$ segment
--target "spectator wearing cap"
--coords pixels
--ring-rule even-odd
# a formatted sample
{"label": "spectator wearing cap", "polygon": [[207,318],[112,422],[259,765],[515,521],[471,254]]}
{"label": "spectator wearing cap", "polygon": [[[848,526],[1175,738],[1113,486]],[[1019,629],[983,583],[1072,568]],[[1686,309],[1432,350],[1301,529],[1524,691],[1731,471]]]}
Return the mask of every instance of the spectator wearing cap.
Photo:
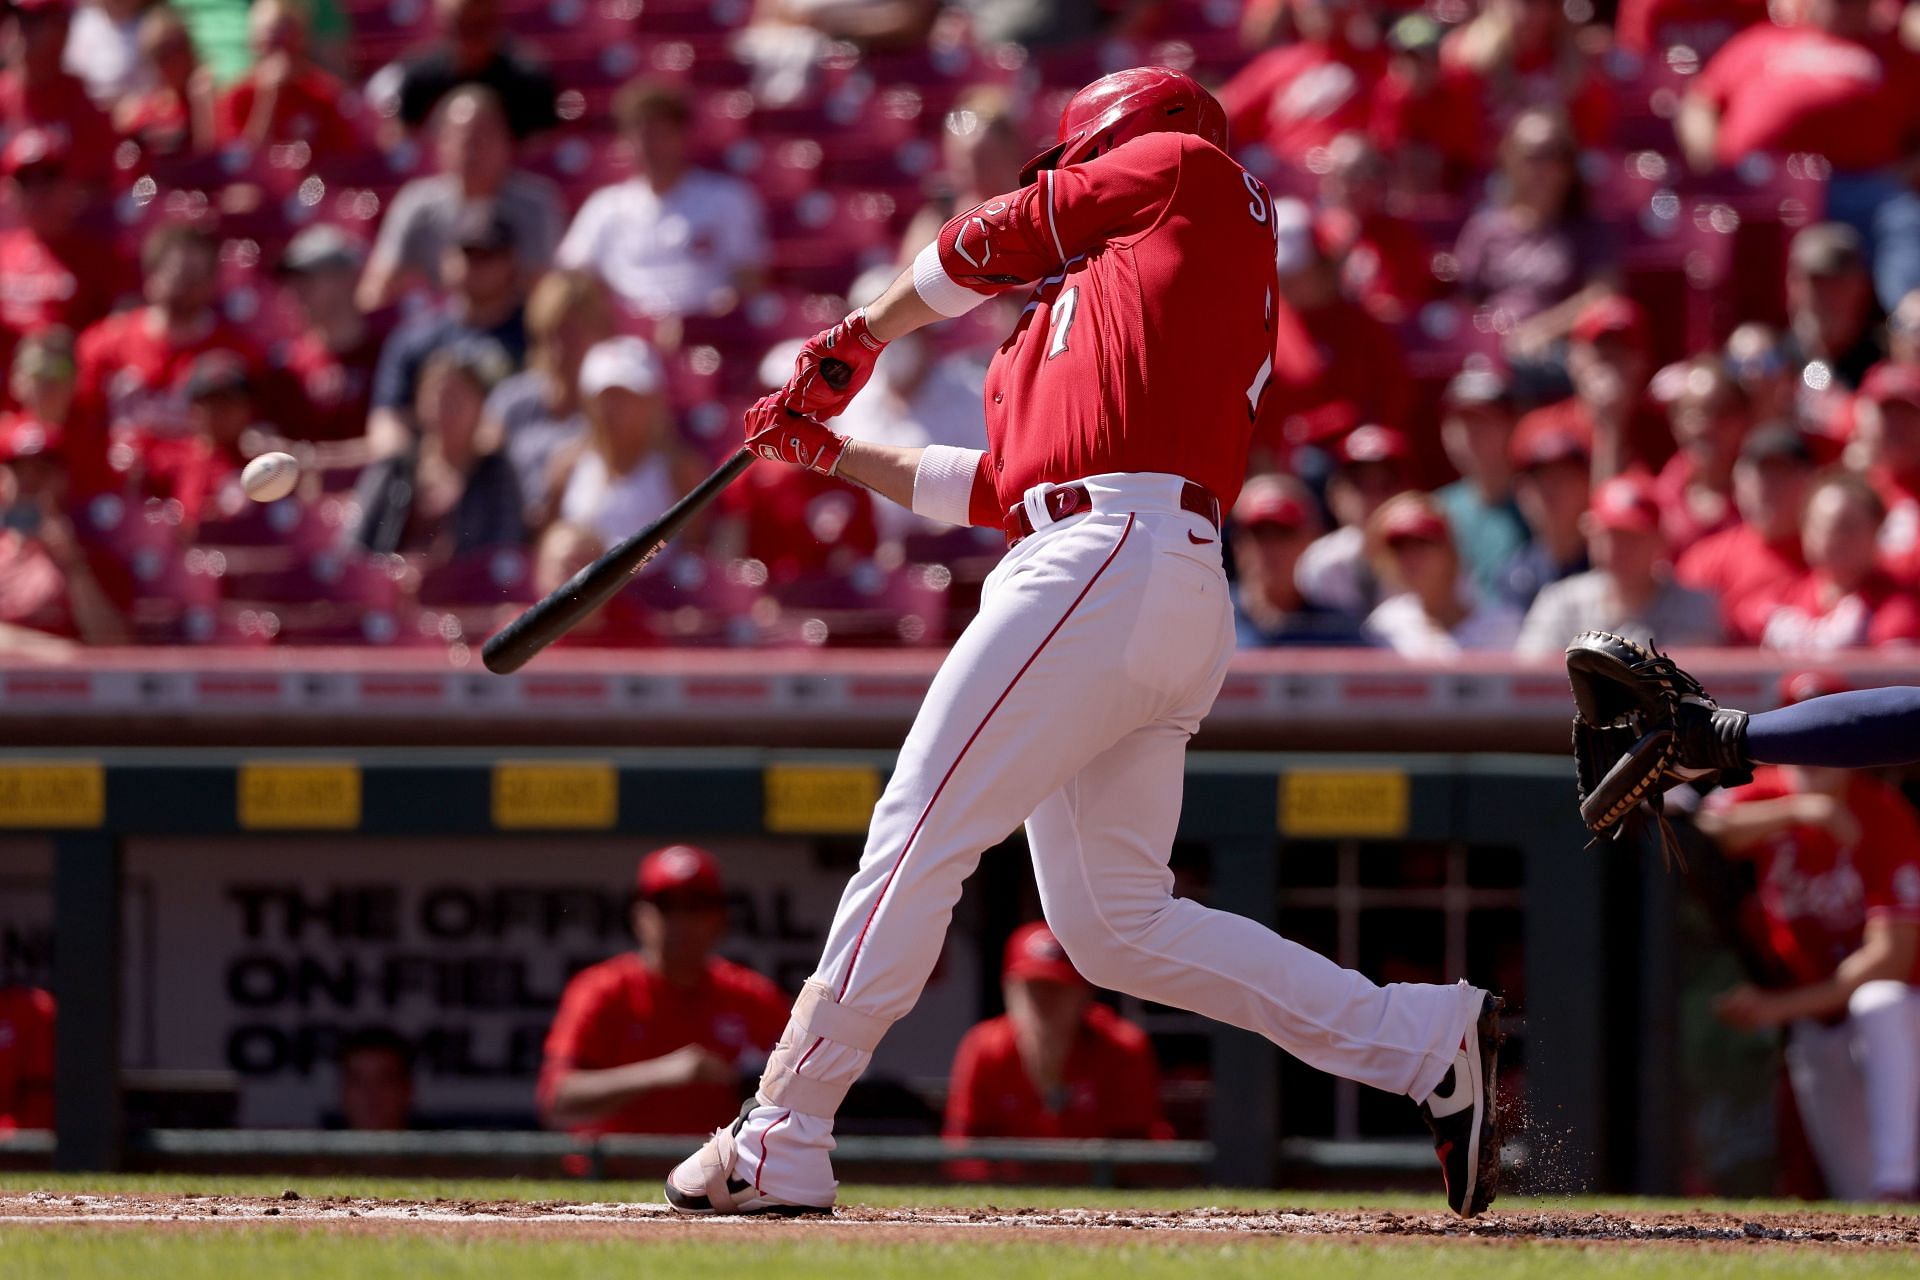
{"label": "spectator wearing cap", "polygon": [[1828,222],[1806,227],[1796,234],[1789,249],[1786,285],[1789,326],[1788,355],[1803,388],[1802,417],[1822,417],[1819,409],[1803,400],[1857,388],[1869,369],[1885,355],[1874,326],[1874,297],[1858,233],[1843,224]]}
{"label": "spectator wearing cap", "polygon": [[370,146],[371,140],[363,129],[359,96],[332,74],[315,64],[309,55],[307,23],[303,11],[289,0],[254,0],[248,14],[248,38],[254,61],[247,73],[223,92],[216,106],[216,133],[222,144],[239,142],[256,149],[275,144],[306,143],[320,167],[350,159]]}
{"label": "spectator wearing cap", "polygon": [[1663,528],[1673,555],[1678,555],[1703,537],[1730,527],[1739,520],[1732,493],[1732,473],[1743,441],[1754,420],[1744,394],[1719,358],[1705,355],[1676,367],[1669,378],[1668,417],[1676,452],[1657,476],[1656,492],[1663,514]]}
{"label": "spectator wearing cap", "polygon": [[1228,533],[1236,579],[1232,591],[1237,645],[1243,648],[1294,646],[1343,646],[1363,643],[1358,631],[1359,616],[1320,607],[1305,599],[1296,582],[1296,569],[1302,554],[1321,530],[1318,509],[1310,492],[1292,477],[1265,475],[1249,479],[1234,507]]}
{"label": "spectator wearing cap", "polygon": [[1497,596],[1507,567],[1528,543],[1528,529],[1514,498],[1514,469],[1511,452],[1516,416],[1510,385],[1504,376],[1484,367],[1471,367],[1452,378],[1442,396],[1441,439],[1448,459],[1461,477],[1433,495],[1448,518],[1455,544],[1477,591]]}
{"label": "spectator wearing cap", "polygon": [[437,112],[432,133],[436,172],[410,181],[394,195],[375,239],[359,288],[358,299],[363,310],[376,311],[415,289],[444,290],[451,287],[446,272],[447,252],[455,246],[459,229],[483,207],[506,226],[506,247],[528,282],[550,262],[564,226],[566,208],[557,188],[547,179],[515,168],[515,146],[501,102],[490,90],[472,85],[450,94]]}
{"label": "spectator wearing cap", "polygon": [[490,339],[472,338],[439,347],[425,360],[417,380],[413,416],[420,433],[415,451],[382,460],[362,471],[355,489],[361,520],[353,541],[377,552],[422,551],[430,563],[444,563],[471,553],[526,544],[528,537],[523,500],[514,471],[499,446],[499,440],[482,431],[482,418],[487,396],[511,368],[506,354]]}
{"label": "spectator wearing cap", "polygon": [[607,546],[638,530],[664,512],[699,479],[700,464],[678,446],[665,393],[664,374],[657,354],[642,338],[625,335],[604,340],[588,351],[581,365],[579,389],[587,428],[575,451],[561,455],[558,465],[568,477],[559,504],[560,519],[592,530]]}
{"label": "spectator wearing cap", "polygon": [[1445,28],[1424,12],[1402,14],[1388,32],[1389,62],[1387,72],[1374,92],[1367,130],[1369,137],[1394,163],[1398,185],[1416,192],[1462,192],[1482,174],[1487,149],[1484,89],[1479,77],[1466,68],[1444,64],[1440,55]]}
{"label": "spectator wearing cap", "polygon": [[1485,0],[1476,16],[1448,33],[1442,48],[1443,62],[1472,72],[1482,82],[1484,95],[1497,126],[1530,109],[1543,108],[1565,112],[1582,146],[1602,146],[1609,141],[1616,108],[1607,78],[1597,64],[1584,23],[1577,23],[1562,6],[1530,0]]}
{"label": "spectator wearing cap", "polygon": [[1393,428],[1369,424],[1351,431],[1334,447],[1335,468],[1327,482],[1327,502],[1337,527],[1315,539],[1300,556],[1295,578],[1302,594],[1317,607],[1362,617],[1377,601],[1377,587],[1368,553],[1366,526],[1386,500],[1411,488],[1407,466],[1411,451],[1407,437]]}
{"label": "spectator wearing cap", "polygon": [[443,305],[400,322],[383,346],[374,374],[367,439],[375,457],[404,453],[416,431],[411,415],[419,372],[428,357],[442,347],[484,337],[499,345],[516,369],[524,361],[528,347],[521,271],[515,261],[513,230],[503,216],[489,204],[468,205],[452,228],[441,269],[450,294]]}
{"label": "spectator wearing cap", "polygon": [[1564,423],[1530,414],[1516,427],[1511,444],[1515,500],[1529,531],[1530,541],[1500,574],[1499,598],[1525,610],[1544,586],[1590,568],[1581,518],[1588,506],[1592,470],[1587,440]]}
{"label": "spectator wearing cap", "polygon": [[14,0],[0,29],[5,48],[5,70],[0,72],[0,134],[36,127],[62,134],[71,151],[67,169],[73,178],[92,189],[104,189],[112,177],[117,139],[109,118],[92,101],[83,82],[64,68],[63,60],[71,28],[72,0]]}
{"label": "spectator wearing cap", "polygon": [[1274,202],[1280,301],[1274,320],[1275,348],[1271,380],[1262,399],[1254,434],[1255,446],[1280,470],[1298,445],[1326,442],[1364,422],[1405,423],[1413,408],[1413,386],[1398,336],[1341,291],[1339,267],[1315,230],[1312,213],[1302,201],[1288,198]]}
{"label": "spectator wearing cap", "polygon": [[560,245],[555,264],[567,268],[595,270],[607,282],[615,297],[635,313],[659,317],[724,313],[761,286],[769,253],[760,198],[738,178],[692,167],[688,145],[691,105],[684,90],[641,79],[622,88],[613,105],[613,118],[641,173],[596,191],[583,204]]}
{"label": "spectator wearing cap", "polygon": [[[1093,992],[1045,923],[1035,922],[1017,928],[1006,945],[1001,986],[1007,1012],[972,1027],[961,1040],[952,1065],[943,1133],[947,1138],[1162,1139],[1173,1136],[1160,1110],[1158,1062],[1145,1032],[1093,998]],[[968,1160],[951,1171],[975,1181],[1013,1174]]]}
{"label": "spectator wearing cap", "polygon": [[381,73],[375,80],[391,83],[391,110],[410,129],[427,122],[447,97],[465,86],[483,87],[504,108],[506,122],[515,138],[522,139],[558,124],[556,88],[548,74],[510,47],[498,0],[434,0],[437,40],[427,52],[399,64],[394,74]]}
{"label": "spectator wearing cap", "polygon": [[1316,221],[1316,237],[1340,267],[1342,292],[1387,324],[1405,321],[1438,292],[1432,269],[1432,248],[1414,223],[1390,212],[1387,206],[1390,172],[1385,155],[1361,134],[1351,133],[1338,136],[1327,150],[1327,170],[1320,184],[1321,211]]}
{"label": "spectator wearing cap", "polygon": [[1888,510],[1879,540],[1885,565],[1903,582],[1920,586],[1920,366],[1883,362],[1869,371],[1854,402],[1855,438],[1849,448],[1849,458],[1864,472]]}
{"label": "spectator wearing cap", "polygon": [[551,518],[566,478],[555,464],[556,456],[576,445],[587,429],[580,394],[580,368],[589,350],[615,333],[612,299],[600,278],[588,271],[550,271],[535,284],[525,309],[529,346],[526,369],[507,378],[490,394],[486,408],[488,431],[500,437],[527,506],[529,528],[543,528]]}
{"label": "spectator wearing cap", "polygon": [[7,978],[0,979],[0,1133],[18,1129],[52,1129],[54,1125],[56,1001],[49,991]]}
{"label": "spectator wearing cap", "polygon": [[1884,503],[1866,480],[1846,472],[1831,472],[1815,482],[1808,498],[1802,524],[1802,541],[1809,570],[1786,588],[1761,629],[1762,646],[1782,653],[1811,654],[1867,647],[1909,646],[1920,640],[1920,601],[1881,567],[1878,540],[1885,513]]}
{"label": "spectator wearing cap", "polygon": [[1622,0],[1616,15],[1615,38],[1620,47],[1644,59],[1658,56],[1674,46],[1685,46],[1703,59],[1709,59],[1738,31],[1768,20],[1768,8],[1764,0]]}
{"label": "spectator wearing cap", "polygon": [[120,96],[113,108],[113,126],[123,136],[137,143],[147,157],[170,157],[205,153],[215,149],[218,91],[211,70],[200,63],[191,36],[177,12],[163,3],[148,9],[138,28],[138,46],[142,62],[140,87]]}
{"label": "spectator wearing cap", "polygon": [[17,223],[0,232],[0,362],[10,361],[16,341],[56,325],[76,332],[103,317],[123,294],[131,292],[132,274],[114,245],[78,227],[86,194],[67,172],[72,151],[63,132],[35,127],[18,131],[0,148],[0,167]]}
{"label": "spectator wearing cap", "polygon": [[1827,192],[1827,216],[1852,227],[1864,240],[1882,306],[1890,310],[1908,290],[1920,284],[1920,200],[1904,171],[1920,138],[1920,61],[1892,31],[1878,27],[1874,6],[1859,0],[1806,0],[1790,25],[1756,24],[1731,37],[1691,82],[1675,120],[1677,138],[1690,163],[1701,172],[1738,165],[1749,157],[1813,151],[1833,165]]}
{"label": "spectator wearing cap", "polygon": [[283,434],[294,440],[338,442],[357,438],[365,432],[375,371],[381,350],[394,325],[389,313],[363,314],[354,302],[354,289],[364,257],[364,246],[334,224],[317,224],[301,231],[289,244],[278,265],[278,274],[286,283],[299,320],[299,331],[268,352],[276,377],[267,385],[272,419]]}
{"label": "spectator wearing cap", "polygon": [[1674,578],[1684,586],[1707,593],[1719,602],[1723,631],[1730,644],[1757,645],[1768,617],[1785,591],[1807,572],[1799,530],[1807,496],[1818,467],[1807,437],[1786,422],[1757,425],[1744,440],[1732,473],[1732,493],[1740,521],[1731,527],[1703,538],[1678,557]]}
{"label": "spectator wearing cap", "polygon": [[1364,620],[1361,631],[1375,644],[1412,659],[1445,659],[1470,650],[1504,651],[1512,646],[1520,626],[1520,612],[1501,601],[1481,599],[1464,578],[1445,514],[1429,495],[1412,492],[1397,494],[1372,515],[1366,526],[1367,549],[1386,598]]}
{"label": "spectator wearing cap", "polygon": [[1526,614],[1515,650],[1520,657],[1546,657],[1561,653],[1574,636],[1591,629],[1612,632],[1644,644],[1683,646],[1718,644],[1722,638],[1718,604],[1711,596],[1676,584],[1671,578],[1668,540],[1662,529],[1662,510],[1656,484],[1640,473],[1629,473],[1606,481],[1595,490],[1584,523],[1593,569],[1545,586]]}
{"label": "spectator wearing cap", "polygon": [[1772,326],[1755,321],[1739,324],[1729,335],[1723,349],[1723,364],[1745,398],[1754,422],[1792,421],[1799,388],[1798,371],[1790,364],[1781,333]]}
{"label": "spectator wearing cap", "polygon": [[1229,133],[1238,146],[1259,143],[1277,160],[1298,165],[1341,134],[1366,128],[1374,89],[1386,71],[1386,55],[1380,39],[1376,0],[1290,0],[1287,7],[1298,39],[1277,45],[1254,58],[1221,88],[1219,96],[1229,118]]}
{"label": "spectator wearing cap", "polygon": [[965,91],[943,119],[941,139],[942,165],[929,182],[929,198],[913,216],[901,241],[901,264],[909,263],[922,248],[934,241],[944,223],[955,214],[1022,185],[1018,177],[1028,153],[1013,95],[1000,85],[982,85]]}
{"label": "spectator wearing cap", "polygon": [[185,434],[158,436],[147,441],[141,451],[142,488],[147,495],[178,500],[189,529],[207,514],[220,488],[235,482],[247,458],[242,449],[242,436],[255,425],[254,372],[246,359],[230,351],[211,351],[195,359],[181,387],[187,407]]}
{"label": "spectator wearing cap", "polygon": [[67,454],[76,496],[85,498],[117,487],[150,441],[193,434],[186,385],[189,374],[207,354],[226,353],[251,372],[258,356],[248,335],[228,323],[213,306],[218,290],[218,240],[203,226],[167,222],[149,233],[141,247],[143,307],[113,313],[82,331],[76,344],[76,389],[68,436]]}
{"label": "spectator wearing cap", "polygon": [[1495,332],[1505,334],[1511,359],[1538,366],[1556,364],[1555,351],[1590,305],[1620,287],[1619,250],[1609,224],[1593,216],[1578,168],[1578,143],[1565,115],[1545,108],[1521,111],[1507,131],[1499,153],[1500,180],[1495,200],[1469,217],[1455,245],[1459,288],[1485,315]]}
{"label": "spectator wearing cap", "polygon": [[1574,394],[1528,414],[1523,422],[1550,422],[1580,438],[1590,452],[1596,481],[1608,478],[1634,465],[1660,466],[1673,449],[1667,422],[1648,396],[1652,367],[1647,316],[1640,304],[1620,294],[1604,294],[1582,308],[1572,328],[1565,358]]}
{"label": "spectator wearing cap", "polygon": [[578,1134],[700,1132],[730,1123],[747,1091],[742,1078],[742,1058],[771,1050],[786,1026],[790,1002],[770,980],[714,954],[728,927],[720,870],[711,852],[680,844],[649,853],[640,863],[632,925],[638,947],[581,971],[567,984],[547,1039],[537,1095],[546,1124]]}

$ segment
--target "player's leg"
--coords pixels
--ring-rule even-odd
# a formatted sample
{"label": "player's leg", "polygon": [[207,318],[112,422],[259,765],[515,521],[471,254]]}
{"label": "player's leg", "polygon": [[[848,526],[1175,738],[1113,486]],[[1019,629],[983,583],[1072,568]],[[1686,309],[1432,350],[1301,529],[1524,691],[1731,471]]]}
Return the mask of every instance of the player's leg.
{"label": "player's leg", "polygon": [[[861,865],[842,896],[815,976],[809,980],[763,1077],[754,1107],[731,1135],[727,1178],[748,1183],[756,1193],[793,1204],[829,1205],[835,1189],[829,1158],[833,1115],[887,1028],[911,1008],[939,956],[954,904],[982,851],[1005,838],[1040,801],[1122,733],[1158,711],[1157,693],[1128,679],[1122,655],[1149,608],[1150,542],[1127,517],[1091,516],[1018,547],[988,581],[980,613],[956,644],[933,682],[874,815]],[[692,1171],[683,1165],[675,1180],[697,1186]]]}
{"label": "player's leg", "polygon": [[1862,984],[1849,1001],[1848,1021],[1853,1030],[1854,1057],[1862,1080],[1865,1111],[1869,1123],[1872,1193],[1876,1198],[1910,1198],[1920,1189],[1920,990],[1901,982],[1881,981]]}
{"label": "player's leg", "polygon": [[1844,1200],[1866,1200],[1872,1192],[1871,1135],[1862,1077],[1854,1058],[1854,1029],[1845,1023],[1831,1027],[1803,1020],[1791,1026],[1784,1057],[1802,1122],[1831,1197]]}

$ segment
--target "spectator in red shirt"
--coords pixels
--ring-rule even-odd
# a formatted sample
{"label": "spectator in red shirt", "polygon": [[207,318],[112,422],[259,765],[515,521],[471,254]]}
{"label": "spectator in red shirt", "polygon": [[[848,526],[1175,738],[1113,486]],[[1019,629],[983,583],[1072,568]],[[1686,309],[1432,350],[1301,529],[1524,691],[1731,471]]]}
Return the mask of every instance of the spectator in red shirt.
{"label": "spectator in red shirt", "polygon": [[1608,294],[1583,308],[1572,328],[1566,360],[1574,391],[1573,396],[1529,413],[1521,422],[1553,422],[1581,439],[1592,455],[1595,482],[1605,480],[1635,464],[1652,467],[1663,462],[1673,446],[1667,425],[1647,394],[1651,368],[1646,312],[1639,304],[1621,295]]}
{"label": "spectator in red shirt", "polygon": [[0,413],[0,437],[14,455],[14,472],[23,496],[36,499],[46,494],[56,506],[65,506],[67,478],[63,441],[74,393],[73,338],[65,329],[45,329],[25,340],[14,351],[7,390],[14,407]]}
{"label": "spectator in red shirt", "polygon": [[113,246],[79,230],[75,223],[84,203],[84,191],[68,176],[69,147],[61,133],[35,127],[16,132],[0,153],[0,172],[4,172],[18,224],[0,232],[0,363],[10,363],[16,341],[55,326],[77,331],[102,317],[131,282]]}
{"label": "spectator in red shirt", "polygon": [[1608,85],[1580,28],[1568,16],[1566,8],[1550,0],[1487,0],[1478,15],[1447,36],[1442,51],[1444,63],[1470,71],[1481,80],[1488,108],[1497,128],[1529,108],[1566,111],[1582,146],[1599,146],[1608,141],[1615,111]]}
{"label": "spectator in red shirt", "polygon": [[1741,520],[1734,526],[1701,539],[1678,559],[1674,576],[1682,585],[1710,593],[1720,602],[1723,628],[1730,643],[1755,646],[1781,595],[1807,572],[1799,533],[1806,499],[1816,472],[1816,459],[1807,438],[1790,424],[1778,422],[1755,427],[1746,438],[1732,473],[1733,498]]}
{"label": "spectator in red shirt", "polygon": [[[1007,943],[1001,979],[1007,1013],[976,1025],[964,1035],[953,1061],[943,1133],[950,1138],[1160,1139],[1173,1136],[1160,1111],[1158,1065],[1146,1033],[1092,998],[1093,994],[1045,923],[1033,922],[1016,930]],[[966,1161],[953,1172],[971,1180],[1018,1175],[1011,1170],[991,1170],[984,1162]]]}
{"label": "spectator in red shirt", "polygon": [[1809,570],[1785,591],[1762,629],[1762,646],[1788,653],[1826,653],[1850,648],[1904,646],[1920,641],[1920,602],[1880,567],[1877,540],[1885,515],[1884,503],[1865,480],[1842,471],[1821,477],[1809,494],[1801,535]]}
{"label": "spectator in red shirt", "polygon": [[1676,451],[1658,475],[1657,490],[1669,549],[1677,556],[1705,536],[1731,527],[1739,520],[1733,497],[1733,468],[1753,419],[1743,393],[1718,357],[1704,356],[1672,369],[1674,383],[1668,405],[1668,418]]}
{"label": "spectator in red shirt", "polygon": [[148,157],[168,157],[206,153],[216,146],[215,112],[219,95],[210,69],[199,64],[190,34],[176,12],[163,3],[152,8],[141,21],[138,40],[144,64],[145,89],[124,95],[114,107],[113,122],[117,131],[138,144]]}
{"label": "spectator in red shirt", "polygon": [[[647,648],[662,643],[644,604],[630,590],[618,594],[567,632],[556,644],[578,648]],[[561,586],[607,550],[606,544],[590,529],[556,519],[540,534],[533,555],[533,596],[543,598]],[[501,625],[520,611],[520,605],[504,606]],[[752,623],[744,617],[738,619],[744,630],[752,629]]]}
{"label": "spectator in red shirt", "polygon": [[355,155],[368,145],[357,119],[360,110],[357,95],[308,57],[306,22],[288,0],[255,0],[248,16],[249,42],[255,60],[247,74],[228,88],[217,103],[216,128],[220,143],[240,142],[254,148],[300,142],[310,145],[314,161],[322,166]]}
{"label": "spectator in red shirt", "polygon": [[[1618,249],[1610,227],[1588,213],[1586,192],[1577,168],[1578,148],[1566,116],[1550,110],[1529,110],[1516,117],[1501,146],[1499,197],[1468,219],[1455,245],[1459,288],[1484,314],[1493,331],[1505,334],[1509,357],[1522,381],[1557,381],[1558,347],[1588,306],[1620,288]],[[1529,366],[1540,370],[1528,379]]]}
{"label": "spectator in red shirt", "polygon": [[271,354],[277,373],[270,417],[283,436],[304,441],[348,441],[364,434],[370,408],[373,376],[381,349],[392,328],[391,316],[381,311],[370,316],[355,306],[354,287],[364,260],[364,247],[334,224],[317,224],[295,235],[279,263],[279,275],[286,281],[301,321],[302,329]]}
{"label": "spectator in red shirt", "polygon": [[1765,0],[1622,0],[1616,15],[1615,36],[1618,46],[1643,58],[1651,58],[1674,46],[1685,46],[1702,59],[1708,59],[1737,32],[1769,18]]}
{"label": "spectator in red shirt", "polygon": [[1380,42],[1374,0],[1291,0],[1289,8],[1299,39],[1270,49],[1252,60],[1221,89],[1220,99],[1228,114],[1231,135],[1239,145],[1261,144],[1279,161],[1298,165],[1341,133],[1366,129],[1371,111],[1371,97],[1387,66]]}
{"label": "spectator in red shirt", "polygon": [[1692,83],[1676,118],[1676,135],[1689,161],[1702,172],[1737,164],[1750,155],[1814,151],[1827,157],[1833,168],[1827,192],[1827,217],[1853,227],[1865,238],[1881,305],[1889,310],[1920,281],[1920,200],[1903,169],[1920,139],[1920,60],[1890,32],[1878,28],[1869,0],[1804,0],[1795,26],[1753,25],[1727,41]]}
{"label": "spectator in red shirt", "polygon": [[1301,200],[1284,199],[1274,202],[1280,299],[1275,318],[1275,351],[1271,380],[1261,405],[1253,446],[1266,454],[1270,469],[1283,469],[1292,448],[1331,440],[1362,422],[1406,423],[1413,404],[1413,387],[1397,335],[1341,291],[1337,265],[1315,233],[1311,213]]}
{"label": "spectator in red shirt", "polygon": [[151,437],[140,448],[144,490],[148,495],[179,501],[186,527],[196,525],[221,487],[235,480],[246,461],[240,439],[255,422],[252,378],[246,360],[231,351],[210,351],[194,360],[180,387],[186,403],[186,434]]}
{"label": "spectator in red shirt", "polygon": [[1865,378],[1853,405],[1856,434],[1848,455],[1856,458],[1888,510],[1879,536],[1883,563],[1902,583],[1920,587],[1920,367],[1887,362],[1875,366]]}
{"label": "spectator in red shirt", "polygon": [[85,497],[117,487],[147,438],[186,435],[188,430],[184,383],[187,372],[205,353],[231,352],[251,369],[255,356],[247,336],[228,326],[212,305],[217,294],[218,240],[204,228],[178,223],[163,225],[149,234],[140,252],[146,306],[110,315],[81,333],[76,347],[77,385],[67,452],[76,497]]}
{"label": "spectator in red shirt", "polygon": [[640,862],[633,926],[639,947],[577,973],[567,985],[548,1037],[537,1096],[547,1124],[581,1135],[612,1133],[697,1133],[728,1124],[744,1099],[741,1059],[770,1050],[786,1027],[790,1002],[770,980],[712,954],[728,927],[720,868],[710,852],[678,844],[652,852]]}
{"label": "spectator in red shirt", "polygon": [[[1920,947],[1920,821],[1898,789],[1867,773],[1833,769],[1763,767],[1749,786],[1713,794],[1696,820],[1727,856],[1754,863],[1765,948],[1792,984],[1772,989],[1742,984],[1719,997],[1714,1010],[1723,1021],[1745,1031],[1788,1029],[1787,1066],[1799,1111],[1832,1197],[1853,1200],[1911,1200],[1920,1187]],[[1786,682],[1790,701],[1799,687],[1842,690],[1837,681],[1801,677]]]}
{"label": "spectator in red shirt", "polygon": [[1393,161],[1399,184],[1416,192],[1444,191],[1462,194],[1480,176],[1489,147],[1481,81],[1468,69],[1444,65],[1440,57],[1444,28],[1423,12],[1403,15],[1390,30],[1388,40],[1392,54],[1387,73],[1374,92],[1368,135]]}
{"label": "spectator in red shirt", "polygon": [[1339,265],[1343,292],[1380,320],[1391,325],[1406,320],[1435,295],[1438,286],[1432,271],[1432,250],[1421,231],[1412,223],[1387,211],[1389,168],[1384,154],[1359,134],[1342,134],[1328,149],[1328,167],[1319,191],[1323,207],[1316,224],[1316,238]]}
{"label": "spectator in red shirt", "polygon": [[55,1004],[53,996],[45,990],[18,984],[0,985],[0,1132],[22,1129],[51,1129],[54,1122],[55,1057]]}
{"label": "spectator in red shirt", "polygon": [[35,126],[64,134],[71,147],[70,171],[76,180],[103,189],[112,178],[117,137],[108,117],[90,100],[83,82],[63,68],[63,59],[71,24],[70,0],[15,0],[6,29],[7,69],[0,72],[0,130],[7,134]]}

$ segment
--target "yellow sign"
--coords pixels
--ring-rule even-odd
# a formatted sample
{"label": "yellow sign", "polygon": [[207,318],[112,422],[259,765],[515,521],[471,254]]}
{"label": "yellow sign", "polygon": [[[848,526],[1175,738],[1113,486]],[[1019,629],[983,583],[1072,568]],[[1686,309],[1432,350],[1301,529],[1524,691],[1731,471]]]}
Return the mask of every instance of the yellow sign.
{"label": "yellow sign", "polygon": [[802,834],[864,834],[881,791],[878,770],[864,765],[771,764],[764,773],[765,827],[768,832]]}
{"label": "yellow sign", "polygon": [[99,827],[104,821],[105,784],[103,767],[95,761],[49,762],[0,764],[0,827],[29,828],[74,828]]}
{"label": "yellow sign", "polygon": [[1305,771],[1285,773],[1280,779],[1279,824],[1282,834],[1293,837],[1397,837],[1406,834],[1409,822],[1409,785],[1406,773],[1377,769],[1373,771]]}
{"label": "yellow sign", "polygon": [[362,811],[362,778],[358,765],[348,762],[315,761],[311,762],[256,762],[239,765],[237,780],[237,817],[240,826],[247,829],[346,830],[359,827]]}
{"label": "yellow sign", "polygon": [[494,826],[505,829],[606,829],[614,826],[618,815],[618,785],[616,768],[608,761],[543,762],[506,762],[495,765],[492,780],[492,814]]}

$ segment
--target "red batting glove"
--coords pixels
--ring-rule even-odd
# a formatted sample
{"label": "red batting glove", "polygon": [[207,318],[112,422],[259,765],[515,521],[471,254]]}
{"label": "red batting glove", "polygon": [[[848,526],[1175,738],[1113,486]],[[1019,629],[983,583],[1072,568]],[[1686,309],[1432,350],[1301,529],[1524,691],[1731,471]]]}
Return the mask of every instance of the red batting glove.
{"label": "red batting glove", "polygon": [[787,409],[818,421],[838,415],[871,377],[879,354],[887,346],[868,329],[864,308],[851,313],[838,324],[812,338],[803,346],[781,399]]}
{"label": "red batting glove", "polygon": [[795,414],[782,405],[782,393],[775,393],[756,402],[745,414],[746,446],[761,458],[803,467],[823,475],[834,476],[848,439],[835,433],[811,418]]}

